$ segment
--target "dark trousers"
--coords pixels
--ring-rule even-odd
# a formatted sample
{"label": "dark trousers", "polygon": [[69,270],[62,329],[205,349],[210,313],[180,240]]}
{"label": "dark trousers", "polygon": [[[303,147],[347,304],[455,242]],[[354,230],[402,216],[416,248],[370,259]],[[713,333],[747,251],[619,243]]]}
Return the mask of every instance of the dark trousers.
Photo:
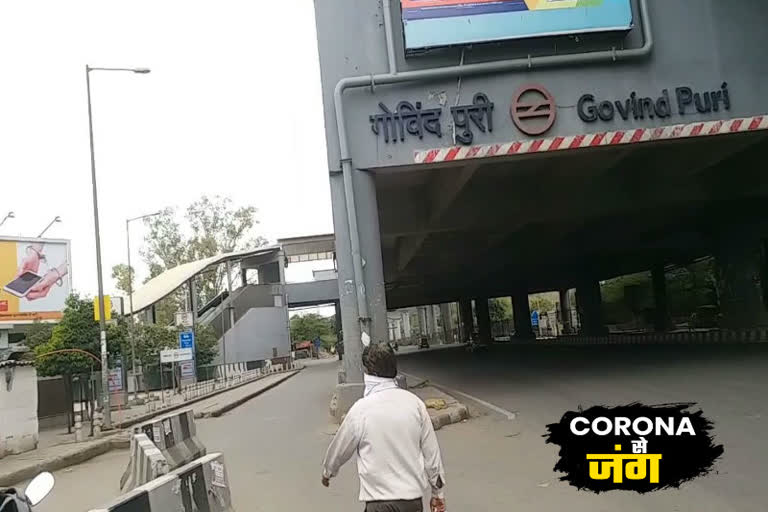
{"label": "dark trousers", "polygon": [[366,502],[365,512],[423,512],[422,498],[413,500],[374,501]]}

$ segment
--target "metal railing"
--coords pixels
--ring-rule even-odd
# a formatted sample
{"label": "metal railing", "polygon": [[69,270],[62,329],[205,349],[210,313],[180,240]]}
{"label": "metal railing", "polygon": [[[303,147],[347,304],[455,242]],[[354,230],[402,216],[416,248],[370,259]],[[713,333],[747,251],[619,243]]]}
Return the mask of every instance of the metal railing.
{"label": "metal railing", "polygon": [[[238,366],[242,369],[233,371],[230,367],[228,373],[223,373],[213,379],[201,380],[193,384],[181,387],[181,393],[185,401],[195,399],[243,384],[260,379],[273,374],[302,368],[304,366],[298,365],[289,358],[279,358],[279,362],[272,363],[268,362],[263,366],[255,369],[247,369],[247,363],[230,364],[226,367]],[[218,364],[217,369],[222,366]]]}

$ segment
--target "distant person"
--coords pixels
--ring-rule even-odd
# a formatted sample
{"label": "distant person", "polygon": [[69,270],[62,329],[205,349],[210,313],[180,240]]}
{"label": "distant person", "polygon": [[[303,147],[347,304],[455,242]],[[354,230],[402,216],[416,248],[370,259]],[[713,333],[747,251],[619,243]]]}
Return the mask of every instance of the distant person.
{"label": "distant person", "polygon": [[344,359],[343,358],[344,348],[343,339],[339,339],[336,343],[335,348],[336,346],[336,351],[338,355],[338,358],[340,361]]}
{"label": "distant person", "polygon": [[413,393],[399,388],[396,384],[397,364],[395,354],[384,344],[374,344],[364,350],[363,355],[365,396],[356,402],[349,411],[328,449],[323,464],[322,484],[327,487],[342,465],[356,452],[360,486],[359,499],[366,503],[365,512],[422,512],[423,489],[428,482],[432,490],[430,506],[432,512],[445,512],[444,492],[445,478],[438,442],[425,404]]}

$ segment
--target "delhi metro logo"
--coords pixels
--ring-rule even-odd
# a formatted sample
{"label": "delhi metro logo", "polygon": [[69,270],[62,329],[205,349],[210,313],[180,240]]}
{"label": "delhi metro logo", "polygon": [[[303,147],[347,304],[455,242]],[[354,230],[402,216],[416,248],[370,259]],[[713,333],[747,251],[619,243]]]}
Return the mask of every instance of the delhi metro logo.
{"label": "delhi metro logo", "polygon": [[510,114],[513,121],[520,131],[531,136],[540,135],[548,131],[553,125],[556,119],[556,107],[554,98],[550,92],[542,86],[537,84],[529,84],[518,89],[513,96],[510,108]]}

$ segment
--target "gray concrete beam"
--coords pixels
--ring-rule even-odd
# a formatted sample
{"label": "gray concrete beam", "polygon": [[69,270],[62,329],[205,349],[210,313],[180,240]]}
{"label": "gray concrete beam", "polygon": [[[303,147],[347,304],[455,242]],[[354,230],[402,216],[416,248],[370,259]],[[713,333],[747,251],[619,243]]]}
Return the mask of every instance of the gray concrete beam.
{"label": "gray concrete beam", "polygon": [[719,275],[720,309],[722,316],[722,327],[735,329],[768,325],[768,310],[765,303],[768,298],[766,276],[768,276],[765,259],[766,249],[766,240],[753,235],[733,233],[722,238],[716,254]]}
{"label": "gray concrete beam", "polygon": [[[478,169],[479,165],[474,163],[466,166],[453,173],[440,173],[431,180],[428,190],[429,194],[426,226],[427,230],[436,224],[451,205]],[[398,254],[398,270],[404,270],[420,250],[427,235],[425,234],[408,239],[408,243],[400,244]]]}
{"label": "gray concrete beam", "polygon": [[577,308],[580,313],[581,319],[582,334],[593,336],[601,336],[608,333],[603,323],[600,283],[597,279],[586,279],[577,289]]}
{"label": "gray concrete beam", "polygon": [[528,292],[526,288],[521,288],[514,291],[512,296],[513,314],[513,318],[515,330],[515,337],[521,339],[533,339],[535,336],[531,322],[531,315],[528,297]]}
{"label": "gray concrete beam", "polygon": [[480,297],[475,299],[475,308],[477,315],[479,335],[481,343],[489,343],[492,341],[491,328],[491,324],[488,300],[488,297]]}
{"label": "gray concrete beam", "polygon": [[440,317],[443,334],[445,343],[449,344],[453,342],[453,328],[450,309],[451,304],[445,303],[440,303]]}
{"label": "gray concrete beam", "polygon": [[370,172],[357,170],[353,175],[353,183],[357,208],[358,225],[365,227],[359,232],[361,254],[363,261],[363,268],[365,292],[368,303],[369,325],[369,335],[372,342],[386,342],[388,338],[388,330],[386,298],[384,282],[379,217],[374,177]]}
{"label": "gray concrete beam", "polygon": [[570,296],[568,289],[561,289],[559,292],[559,296],[561,320],[563,325],[564,334],[574,334],[570,311],[571,311]]}
{"label": "gray concrete beam", "polygon": [[353,265],[351,251],[343,178],[342,174],[332,174],[330,178],[338,276],[339,299],[340,305],[344,352],[343,357],[343,369],[346,382],[362,384],[363,378],[361,330],[358,315]]}
{"label": "gray concrete beam", "polygon": [[459,307],[461,327],[461,337],[460,341],[465,343],[470,340],[474,329],[474,320],[473,316],[472,303],[471,299],[461,299],[459,302]]}
{"label": "gray concrete beam", "polygon": [[651,271],[652,283],[655,304],[654,313],[654,328],[656,332],[664,332],[668,330],[670,324],[668,306],[666,283],[665,269],[663,264],[658,264],[653,266]]}

